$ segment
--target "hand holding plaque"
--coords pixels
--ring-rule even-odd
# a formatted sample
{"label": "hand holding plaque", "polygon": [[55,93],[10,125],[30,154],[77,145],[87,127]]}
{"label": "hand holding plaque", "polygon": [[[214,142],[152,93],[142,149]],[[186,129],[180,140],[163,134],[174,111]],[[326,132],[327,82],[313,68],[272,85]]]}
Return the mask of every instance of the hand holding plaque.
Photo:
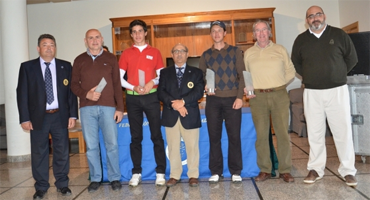
{"label": "hand holding plaque", "polygon": [[248,96],[254,95],[254,90],[253,83],[251,75],[251,73],[247,71],[243,71],[243,75],[245,83],[246,93],[247,97]]}
{"label": "hand holding plaque", "polygon": [[209,69],[207,69],[206,74],[207,89],[207,93],[208,95],[216,93],[215,92],[215,72],[213,70]]}
{"label": "hand holding plaque", "polygon": [[138,90],[140,91],[137,93],[141,93],[144,92],[143,86],[144,87],[146,83],[145,82],[145,71],[139,69],[138,71],[139,79],[139,86],[140,86]]}

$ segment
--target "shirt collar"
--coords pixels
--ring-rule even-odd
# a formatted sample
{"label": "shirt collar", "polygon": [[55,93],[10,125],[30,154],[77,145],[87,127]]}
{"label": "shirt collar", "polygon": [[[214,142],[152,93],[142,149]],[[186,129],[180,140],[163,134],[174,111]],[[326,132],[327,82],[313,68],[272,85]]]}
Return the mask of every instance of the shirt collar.
{"label": "shirt collar", "polygon": [[[183,64],[182,66],[179,66],[175,64],[175,67],[177,70],[178,68],[182,68],[182,71],[186,68],[186,63]],[[183,67],[183,68],[182,68]]]}
{"label": "shirt collar", "polygon": [[273,42],[270,40],[269,39],[269,43],[263,48],[258,45],[258,42],[255,42],[254,46],[259,47],[257,48],[263,49],[267,48],[273,45]]}
{"label": "shirt collar", "polygon": [[[229,46],[229,44],[227,44],[226,41],[224,47],[219,50],[225,49],[226,50]],[[213,47],[215,46],[213,44],[211,48],[213,52],[215,50],[217,49]]]}
{"label": "shirt collar", "polygon": [[[55,58],[53,58],[50,62],[52,66],[56,66],[55,62]],[[40,57],[40,63],[41,65],[45,65],[45,62],[47,61],[43,60],[40,56],[39,59]]]}
{"label": "shirt collar", "polygon": [[309,27],[309,32],[314,35],[318,38],[320,38],[324,31],[326,30],[327,24],[325,24],[325,26],[321,32],[317,34],[318,33],[314,33]]}
{"label": "shirt collar", "polygon": [[102,54],[104,50],[103,49],[102,47],[98,55],[95,56],[91,54],[91,53],[87,47],[87,54],[92,57],[93,60],[95,60],[95,58],[96,58]]}

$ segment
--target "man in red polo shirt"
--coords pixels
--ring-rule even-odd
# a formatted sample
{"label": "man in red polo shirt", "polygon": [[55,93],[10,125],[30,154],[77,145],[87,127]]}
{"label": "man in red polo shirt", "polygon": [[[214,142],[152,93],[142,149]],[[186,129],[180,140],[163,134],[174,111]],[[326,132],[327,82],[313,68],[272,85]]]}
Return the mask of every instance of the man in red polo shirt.
{"label": "man in red polo shirt", "polygon": [[[160,116],[160,103],[157,97],[157,87],[159,80],[159,76],[160,70],[164,67],[161,54],[159,50],[145,43],[145,37],[147,34],[147,27],[145,22],[141,20],[135,20],[130,23],[129,27],[131,36],[135,44],[130,48],[126,49],[122,54],[119,61],[122,87],[126,88],[126,100],[128,119],[130,124],[131,140],[130,148],[131,158],[133,162],[132,177],[128,184],[131,186],[137,186],[141,181],[141,175],[142,169],[141,165],[142,157],[142,147],[141,143],[143,139],[142,125],[143,121],[143,112],[145,112],[149,125],[151,133],[151,139],[154,145],[154,154],[157,166],[156,169],[156,185],[165,186],[165,177],[166,161],[163,137],[162,139]],[[127,82],[123,77],[127,72]]]}

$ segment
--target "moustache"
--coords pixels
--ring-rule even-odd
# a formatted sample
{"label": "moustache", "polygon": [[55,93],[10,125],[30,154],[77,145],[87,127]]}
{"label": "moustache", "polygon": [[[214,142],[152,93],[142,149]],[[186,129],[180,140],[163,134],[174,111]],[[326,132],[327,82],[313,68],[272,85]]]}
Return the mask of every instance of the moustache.
{"label": "moustache", "polygon": [[316,20],[311,23],[321,23],[321,21],[317,20]]}

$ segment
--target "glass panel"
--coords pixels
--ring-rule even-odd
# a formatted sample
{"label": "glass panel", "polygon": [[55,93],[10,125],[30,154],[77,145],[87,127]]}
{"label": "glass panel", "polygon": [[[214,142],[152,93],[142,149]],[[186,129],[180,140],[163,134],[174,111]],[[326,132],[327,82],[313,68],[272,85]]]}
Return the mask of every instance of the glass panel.
{"label": "glass panel", "polygon": [[[111,52],[114,53],[116,56],[118,60],[120,56],[124,50],[132,46],[134,43],[130,35],[129,31],[129,27],[116,27],[115,29],[114,27],[115,35],[115,39],[113,40],[115,43],[115,48],[116,46],[115,52]],[[149,26],[147,30],[146,43],[152,44],[151,43],[151,27]]]}
{"label": "glass panel", "polygon": [[[236,46],[237,46],[244,51],[245,51],[252,46],[253,46],[255,41],[253,35],[253,24],[258,20],[256,19],[248,19],[244,20],[235,20],[234,22],[235,38],[235,42]],[[271,20],[268,18],[264,18],[266,19],[261,19],[269,22],[271,27]]]}

